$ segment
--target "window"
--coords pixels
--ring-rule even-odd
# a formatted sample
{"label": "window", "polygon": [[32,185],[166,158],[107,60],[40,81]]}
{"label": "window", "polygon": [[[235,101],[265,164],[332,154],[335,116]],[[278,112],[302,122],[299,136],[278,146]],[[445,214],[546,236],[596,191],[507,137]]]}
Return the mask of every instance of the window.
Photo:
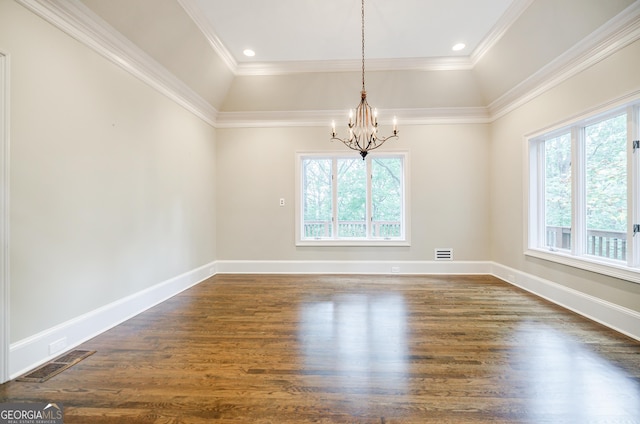
{"label": "window", "polygon": [[571,249],[571,243],[570,230],[572,226],[571,203],[571,134],[563,134],[548,140],[544,143],[544,154],[545,172],[544,176],[545,222],[545,245],[557,249]]}
{"label": "window", "polygon": [[349,153],[339,154],[299,154],[297,159],[298,173],[298,206],[296,228],[297,244],[302,245],[310,244],[365,245],[408,245],[407,229],[408,225],[406,217],[407,206],[406,185],[407,160],[405,153],[382,154],[368,155],[365,160]]}
{"label": "window", "polygon": [[638,122],[640,118],[639,109],[640,101],[591,116],[528,139],[529,161],[527,254],[634,281],[640,282],[640,236],[633,237],[640,229],[640,154]]}

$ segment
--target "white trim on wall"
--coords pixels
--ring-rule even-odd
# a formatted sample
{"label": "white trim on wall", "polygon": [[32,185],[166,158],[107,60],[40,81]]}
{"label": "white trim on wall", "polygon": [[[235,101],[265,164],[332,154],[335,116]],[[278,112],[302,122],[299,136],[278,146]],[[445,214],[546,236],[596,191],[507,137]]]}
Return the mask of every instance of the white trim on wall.
{"label": "white trim on wall", "polygon": [[[239,63],[221,41],[196,0],[177,0],[198,27],[214,50],[222,59],[232,73],[243,76],[252,75],[278,75],[311,72],[354,72],[361,69],[361,60],[297,61],[271,62],[249,62]],[[514,0],[474,51],[468,56],[451,57],[417,58],[369,59],[366,65],[370,71],[407,70],[441,71],[446,70],[465,70],[472,69],[484,55],[488,51],[497,43],[511,26],[531,4],[534,0]]]}
{"label": "white trim on wall", "polygon": [[9,57],[0,51],[0,203],[0,305],[0,385],[9,379],[10,308],[10,303],[9,299],[10,291],[9,256],[9,141]]}
{"label": "white trim on wall", "polygon": [[[327,110],[323,111],[262,111],[240,112],[218,112],[216,128],[264,128],[287,127],[308,127],[315,126],[328,127],[330,121],[344,117],[344,111]],[[466,107],[446,108],[437,108],[385,109],[379,109],[379,115],[389,117],[395,116],[402,117],[398,125],[474,124],[483,124],[491,122],[490,116],[487,107]],[[392,118],[385,120],[380,120],[380,125],[392,125]]]}
{"label": "white trim on wall", "polygon": [[493,263],[491,274],[513,285],[525,290],[594,321],[637,340],[640,340],[640,313],[553,282],[497,263]]}
{"label": "white trim on wall", "polygon": [[[96,15],[80,2],[69,0],[15,0],[70,35],[98,52],[213,126],[218,128],[296,126],[309,126],[326,125],[325,115],[338,116],[344,111],[267,112],[263,111],[221,113],[162,66]],[[477,107],[389,110],[384,113],[403,117],[402,125],[413,124],[471,123],[492,122],[533,99],[640,38],[640,2],[634,2],[622,12],[556,59],[485,107]],[[519,0],[509,13],[507,21],[500,23],[484,44],[469,58],[448,58],[446,62],[432,63],[434,59],[418,62],[410,60],[404,65],[409,69],[431,70],[438,69],[472,69],[492,43],[496,42],[513,21],[530,5],[531,0]],[[308,62],[289,68],[282,64],[234,64],[233,58],[219,52],[218,41],[209,34],[204,34],[231,71],[239,75],[288,74],[313,71]],[[346,71],[355,61],[337,63],[335,69],[325,63],[316,72]],[[372,70],[389,68],[397,70],[400,62],[394,60],[391,64],[384,60],[379,64],[372,63]],[[194,0],[178,0],[189,16],[196,12]],[[203,20],[195,22],[198,27],[208,25]]]}
{"label": "white trim on wall", "polygon": [[[65,339],[66,349],[75,346],[209,277],[214,265],[220,273],[384,274],[490,274],[634,338],[640,340],[640,313],[633,311],[538,277],[489,261],[232,261],[222,260],[196,269],[20,341],[9,346],[8,210],[8,157],[9,139],[8,82],[2,83],[2,77],[8,78],[8,58],[0,55],[0,102],[5,101],[0,107],[0,144],[0,173],[4,211],[0,211],[0,230],[3,234],[0,250],[0,262],[4,262],[0,277],[0,316],[5,317],[0,324],[0,383],[3,376],[12,378],[60,354],[48,351],[51,344]],[[225,128],[256,126],[324,126],[331,120],[325,118],[331,111],[295,112],[293,118],[290,112],[257,112],[219,113],[158,64],[143,56],[128,57],[126,42],[119,34],[94,28],[92,23],[72,14],[60,5],[77,10],[82,4],[66,0],[16,0],[22,4],[119,65],[214,126]],[[419,124],[440,123],[491,122],[529,100],[640,38],[640,2],[635,2],[627,11],[600,31],[486,108],[410,109],[397,115],[410,117],[409,123]]]}
{"label": "white trim on wall", "polygon": [[504,35],[515,22],[535,0],[519,0],[511,3],[511,4],[496,23],[487,36],[482,40],[471,54],[470,59],[474,68],[478,63]]}
{"label": "white trim on wall", "polygon": [[[522,163],[523,223],[523,249],[524,255],[541,259],[635,283],[640,283],[640,271],[632,261],[613,261],[591,255],[586,255],[581,246],[586,246],[586,240],[575,240],[573,251],[551,250],[544,247],[544,224],[540,220],[544,218],[544,191],[539,188],[543,183],[540,177],[544,173],[543,166],[542,152],[536,144],[539,140],[546,139],[562,134],[571,134],[574,139],[582,133],[581,128],[588,124],[606,117],[626,112],[630,120],[630,140],[636,140],[637,129],[633,128],[633,123],[637,118],[637,109],[640,105],[640,89],[630,92],[551,125],[524,136],[523,141],[524,145]],[[580,162],[581,154],[572,147],[573,164]],[[636,249],[633,244],[628,243],[627,252],[631,259]],[[586,228],[586,224],[575,221],[582,215],[578,214],[573,225],[577,228]],[[629,219],[628,234],[632,234],[632,224],[638,221]],[[576,202],[584,208],[584,200],[578,196]],[[629,172],[628,178],[630,187],[635,181]],[[629,217],[634,217],[633,208],[629,207]],[[636,156],[629,151],[630,161]],[[579,232],[573,236],[587,237]],[[629,170],[639,171],[629,165]],[[580,194],[582,190],[571,190]],[[634,196],[629,196],[629,202],[633,200]],[[571,178],[574,182],[581,178]]]}
{"label": "white trim on wall", "polygon": [[591,34],[586,37],[571,48],[494,101],[488,107],[492,122],[532,100],[632,43],[640,39],[640,2],[636,1],[627,8]]}
{"label": "white trim on wall", "polygon": [[51,328],[11,345],[9,378],[14,378],[60,355],[64,351],[50,352],[52,345],[65,344],[66,351],[94,337],[214,275],[214,270],[221,274],[328,274],[409,275],[491,275],[604,325],[630,337],[640,340],[640,313],[546,280],[491,261],[296,261],[224,260],[208,264]]}
{"label": "white trim on wall", "polygon": [[214,127],[218,110],[140,48],[126,38],[80,2],[74,2],[70,0],[15,0],[75,39],[83,43],[164,95]]}
{"label": "white trim on wall", "polygon": [[[259,62],[243,63],[238,65],[235,74],[241,76],[267,76],[309,73],[344,72],[355,72],[361,69],[362,60],[331,60],[327,61],[320,60],[316,61]],[[473,68],[473,64],[468,57],[446,57],[442,58],[405,58],[383,59],[367,59],[367,71],[415,70],[420,71],[452,71],[469,70]]]}
{"label": "white trim on wall", "polygon": [[397,273],[399,275],[492,275],[506,282],[525,290],[637,340],[640,340],[640,313],[566,287],[551,281],[490,261],[339,261],[248,261],[216,261],[216,270],[221,274],[361,274],[380,275]]}
{"label": "white trim on wall", "polygon": [[196,0],[178,0],[178,2],[190,18],[197,26],[207,40],[214,51],[221,59],[232,73],[236,73],[238,67],[238,63],[233,56],[219,38],[211,26],[209,21]]}
{"label": "white trim on wall", "polygon": [[216,262],[216,269],[218,274],[393,274],[460,274],[490,274],[491,267],[489,262],[479,261],[343,261],[339,260],[331,261],[277,261],[245,260],[224,260]]}
{"label": "white trim on wall", "polygon": [[[214,265],[210,263],[114,302],[12,344],[9,353],[9,375],[11,379],[15,378],[36,367],[60,355],[64,352],[102,333],[152,307],[205,280],[213,275]],[[52,346],[65,346],[60,350],[52,351]]]}

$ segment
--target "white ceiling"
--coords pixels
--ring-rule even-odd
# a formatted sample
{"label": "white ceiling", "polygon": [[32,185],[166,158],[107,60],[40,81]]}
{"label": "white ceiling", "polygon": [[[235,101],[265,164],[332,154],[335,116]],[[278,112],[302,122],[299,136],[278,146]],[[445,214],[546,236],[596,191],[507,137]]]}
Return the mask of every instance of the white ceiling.
{"label": "white ceiling", "polygon": [[[359,0],[190,0],[204,15],[208,31],[216,36],[237,63],[299,61],[326,61],[355,60],[361,58],[361,4]],[[446,58],[471,55],[481,44],[505,29],[516,16],[514,10],[521,9],[527,2],[523,0],[365,0],[365,55],[367,59],[428,58]],[[468,47],[458,52],[452,51],[452,45],[462,42]],[[250,59],[241,53],[247,48],[255,50],[256,56]]]}
{"label": "white ceiling", "polygon": [[[347,100],[345,87],[353,84],[361,68],[360,0],[18,0],[34,7],[55,24],[61,21],[77,35],[74,25],[79,25],[80,34],[89,38],[88,45],[106,46],[107,56],[117,63],[138,69],[145,75],[160,75],[160,87],[178,87],[179,98],[185,98],[214,123],[217,112],[326,111],[340,109]],[[366,0],[366,70],[374,72],[369,79],[387,108],[424,110],[438,108],[499,108],[536,90],[543,81],[553,81],[588,58],[593,64],[614,45],[627,43],[628,27],[635,28],[640,12],[639,0]],[[451,46],[464,41],[468,47],[460,52],[451,52]],[[257,53],[253,59],[241,55],[244,48],[254,48]]]}

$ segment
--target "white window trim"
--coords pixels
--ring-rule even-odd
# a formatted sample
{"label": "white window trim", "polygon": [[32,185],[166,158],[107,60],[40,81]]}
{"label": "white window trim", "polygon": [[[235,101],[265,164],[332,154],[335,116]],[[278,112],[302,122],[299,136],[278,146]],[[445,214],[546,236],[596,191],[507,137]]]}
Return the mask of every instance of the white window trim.
{"label": "white window trim", "polygon": [[[640,224],[640,148],[635,153],[631,154],[628,158],[628,186],[631,193],[638,193],[638,196],[628,196],[628,208],[629,212],[628,232],[633,235],[633,229],[634,223]],[[640,103],[633,105],[632,110],[628,118],[628,130],[629,132],[628,139],[636,140],[640,140]],[[636,234],[633,238],[630,254],[630,264],[640,270],[640,234]]]}
{"label": "white window trim", "polygon": [[[300,168],[302,158],[312,156],[331,158],[336,157],[348,157],[349,152],[339,151],[327,151],[297,152],[295,155],[295,245],[303,247],[308,246],[338,247],[342,246],[381,247],[411,246],[411,226],[410,171],[409,156],[407,151],[386,150],[381,154],[388,155],[397,155],[403,157],[404,177],[404,203],[402,212],[404,220],[404,237],[396,239],[376,239],[372,238],[364,239],[340,239],[330,238],[313,240],[307,239],[302,239],[302,205],[301,166]],[[338,204],[334,200],[334,205]],[[334,192],[334,196],[338,195]]]}
{"label": "white window trim", "polygon": [[10,184],[10,132],[9,128],[10,122],[10,57],[0,50],[0,337],[0,384],[9,380],[10,365],[9,361],[10,351],[10,304],[9,299],[10,291],[9,248],[10,228],[9,224],[10,198],[9,192]]}
{"label": "white window trim", "polygon": [[[544,160],[540,160],[541,149],[537,148],[536,141],[556,135],[571,129],[572,145],[572,160],[575,164],[580,152],[575,148],[578,138],[582,136],[576,129],[611,116],[625,109],[628,113],[628,140],[640,140],[640,93],[630,95],[548,128],[525,136],[523,154],[523,186],[524,218],[523,235],[525,256],[532,257],[640,284],[640,235],[631,236],[627,248],[628,257],[626,263],[584,254],[582,241],[573,239],[571,251],[551,250],[539,247],[544,239],[543,226],[538,225],[544,217],[544,203],[540,198],[544,192],[540,186],[540,172],[544,172]],[[633,197],[632,193],[640,193],[640,149],[634,153],[630,148],[627,155],[628,219],[628,234],[633,234],[633,225],[640,222],[640,194]],[[572,205],[573,211],[579,210],[580,203],[585,201],[583,192],[573,196]],[[573,226],[583,225],[584,220],[577,212],[573,212]],[[575,193],[577,174],[572,170],[572,189]]]}

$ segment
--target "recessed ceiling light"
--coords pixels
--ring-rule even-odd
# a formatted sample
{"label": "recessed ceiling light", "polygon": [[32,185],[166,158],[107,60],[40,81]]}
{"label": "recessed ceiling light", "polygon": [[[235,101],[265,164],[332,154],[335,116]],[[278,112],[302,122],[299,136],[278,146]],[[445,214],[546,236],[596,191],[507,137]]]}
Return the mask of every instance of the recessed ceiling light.
{"label": "recessed ceiling light", "polygon": [[251,49],[245,49],[243,52],[244,55],[248,57],[254,57],[256,52]]}
{"label": "recessed ceiling light", "polygon": [[459,44],[455,44],[452,48],[453,51],[459,51],[463,50],[466,46],[464,43],[457,43]]}

